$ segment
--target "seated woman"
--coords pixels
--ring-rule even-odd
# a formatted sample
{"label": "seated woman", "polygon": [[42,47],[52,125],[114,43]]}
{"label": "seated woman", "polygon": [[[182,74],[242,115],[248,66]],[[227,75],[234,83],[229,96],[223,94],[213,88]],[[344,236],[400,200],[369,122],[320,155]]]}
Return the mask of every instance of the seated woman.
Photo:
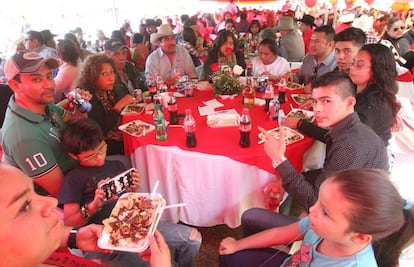
{"label": "seated woman", "polygon": [[78,87],[88,91],[93,95],[90,101],[92,105],[92,110],[88,113],[88,117],[94,119],[100,125],[103,130],[108,147],[107,154],[110,155],[124,154],[124,147],[122,133],[118,128],[121,121],[121,117],[120,113],[125,106],[130,104],[135,103],[135,99],[130,95],[124,92],[120,92],[114,91],[114,87],[116,74],[116,68],[114,60],[105,54],[95,54],[88,57],[83,64],[81,75],[79,80]]}
{"label": "seated woman", "polygon": [[57,56],[61,59],[63,63],[59,67],[57,75],[55,78],[55,85],[56,83],[55,92],[55,103],[57,103],[64,99],[69,92],[75,89],[75,87],[80,71],[80,60],[79,51],[75,43],[71,42],[73,41],[63,39],[58,42],[57,49]]}
{"label": "seated woman", "polygon": [[233,33],[228,30],[224,30],[217,37],[215,46],[209,51],[208,55],[203,67],[205,77],[210,80],[211,76],[214,72],[218,70],[219,64],[223,64],[232,66],[237,65],[241,66],[244,70],[246,68],[246,64],[244,60],[244,56],[242,52],[238,48],[237,41]]}
{"label": "seated woman", "polygon": [[244,38],[246,41],[250,42],[251,51],[248,52],[252,53],[255,53],[258,47],[258,46],[260,39],[261,26],[259,20],[252,20],[250,24],[247,32]]}
{"label": "seated woman", "polygon": [[278,81],[281,76],[291,71],[290,70],[289,64],[286,59],[277,55],[278,53],[277,43],[274,39],[266,38],[259,43],[259,56],[252,59],[253,71],[253,76],[268,76],[270,81]]}
{"label": "seated woman", "polygon": [[[9,188],[0,195],[0,240],[2,247],[0,254],[2,261],[2,266],[14,267],[67,266],[79,266],[100,267],[100,264],[69,254],[59,257],[59,253],[48,258],[56,249],[68,246],[77,247],[83,251],[91,251],[110,252],[97,247],[97,241],[102,232],[103,225],[90,225],[71,232],[72,228],[64,226],[56,212],[57,200],[51,197],[40,196],[34,192],[32,179],[16,168],[9,165],[0,163],[0,188]],[[145,255],[146,260],[150,260],[150,266],[170,266],[170,253],[168,247],[160,233],[156,230],[154,237],[150,237],[151,256]],[[43,266],[42,261],[48,264]]]}
{"label": "seated woman", "polygon": [[382,39],[378,42],[383,45],[388,47],[392,52],[396,61],[402,66],[406,67],[407,69],[411,69],[412,62],[408,63],[406,58],[409,54],[405,55],[410,49],[409,45],[406,40],[403,36],[405,28],[404,21],[399,18],[391,18],[388,22],[386,26],[384,35]]}
{"label": "seated woman", "polygon": [[205,50],[200,49],[200,50],[196,48],[197,38],[195,31],[190,27],[184,27],[182,34],[182,40],[180,41],[180,45],[182,45],[189,53],[193,61],[195,67],[199,67],[202,63],[202,57],[206,56],[208,52]]}

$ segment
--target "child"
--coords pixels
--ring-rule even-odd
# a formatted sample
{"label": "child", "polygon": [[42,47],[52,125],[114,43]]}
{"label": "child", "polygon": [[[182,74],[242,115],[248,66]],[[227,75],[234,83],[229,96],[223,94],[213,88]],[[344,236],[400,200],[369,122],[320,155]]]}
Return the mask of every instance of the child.
{"label": "child", "polygon": [[[59,203],[64,204],[64,221],[66,225],[78,226],[93,222],[102,224],[102,220],[109,217],[115,201],[111,200],[104,204],[103,192],[99,187],[100,184],[108,180],[107,177],[112,177],[126,170],[124,166],[118,161],[113,161],[105,160],[106,154],[106,146],[101,128],[94,120],[86,118],[79,118],[67,122],[61,133],[61,139],[63,144],[70,155],[80,161],[80,166],[72,170],[66,174],[58,196]],[[170,248],[175,250],[174,256],[177,265],[186,267],[194,266],[195,256],[198,252],[201,245],[201,234],[194,228],[179,224],[160,221],[157,228],[161,232]],[[142,262],[138,255],[133,253],[117,253],[115,256],[111,255],[93,254],[89,253],[88,258],[98,258],[110,267],[115,266],[142,266],[136,263]],[[140,183],[140,176],[138,172],[134,172],[132,191],[138,191]]]}
{"label": "child", "polygon": [[[95,223],[101,224],[103,219],[108,218],[115,203],[115,200],[104,201],[104,192],[99,186],[104,182],[126,170],[123,164],[119,161],[112,161],[106,160],[106,153],[107,145],[104,139],[103,133],[99,125],[91,119],[84,118],[68,121],[61,131],[61,136],[62,143],[71,157],[79,161],[79,166],[74,168],[66,174],[62,183],[58,196],[59,203],[63,204],[64,216],[64,224],[70,226],[81,226],[86,224]],[[140,176],[138,172],[134,170],[133,175],[133,185],[127,190],[139,192],[140,186]]]}
{"label": "child", "polygon": [[[309,215],[298,222],[282,227],[273,228],[239,240],[229,237],[221,241],[219,250],[222,266],[361,266],[368,267],[372,266],[389,267],[397,265],[401,251],[414,241],[414,210],[409,202],[403,199],[390,181],[387,172],[377,169],[353,169],[337,172],[323,182],[320,188],[318,201],[310,209]],[[271,249],[258,249],[292,242],[297,240],[303,240],[300,250],[291,256],[283,252]]]}

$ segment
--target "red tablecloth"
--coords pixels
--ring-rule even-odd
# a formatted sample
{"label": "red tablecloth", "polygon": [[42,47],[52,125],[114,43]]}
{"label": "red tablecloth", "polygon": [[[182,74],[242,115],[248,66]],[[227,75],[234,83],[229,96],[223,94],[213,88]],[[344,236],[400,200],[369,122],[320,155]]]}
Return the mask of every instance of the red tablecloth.
{"label": "red tablecloth", "polygon": [[[269,120],[263,106],[256,106],[250,110],[250,115],[252,119],[251,144],[249,148],[242,148],[238,145],[240,136],[238,127],[232,127],[214,128],[208,127],[206,123],[207,117],[199,115],[197,106],[204,106],[203,101],[207,101],[214,98],[212,90],[195,90],[194,97],[189,98],[183,97],[177,97],[178,114],[184,114],[185,109],[190,108],[197,123],[197,128],[196,132],[197,144],[196,148],[187,148],[185,144],[185,133],[183,128],[168,127],[168,137],[166,141],[157,141],[155,137],[155,131],[150,132],[146,136],[136,137],[126,134],[124,136],[125,150],[126,154],[130,154],[138,147],[142,145],[153,144],[164,146],[177,146],[182,149],[192,151],[225,156],[237,161],[253,165],[270,172],[274,172],[269,159],[265,153],[262,145],[257,144],[259,140],[257,126],[261,126],[268,130],[278,126],[277,121]],[[313,139],[306,137],[304,139],[287,147],[286,156],[299,172],[302,168],[302,157],[305,151],[311,146]],[[239,115],[243,109],[241,96],[238,96],[230,100],[216,99],[225,105],[215,110],[236,109]],[[126,123],[130,121],[138,119],[153,124],[152,115],[143,113],[138,115],[134,114],[124,115],[122,123]],[[301,90],[287,92],[288,103],[281,105],[286,115],[291,108],[289,103],[294,103],[290,97],[290,93],[303,93]],[[167,120],[170,118],[166,108],[164,113]],[[256,97],[262,97],[262,94],[257,94]],[[183,124],[182,118],[179,124]]]}

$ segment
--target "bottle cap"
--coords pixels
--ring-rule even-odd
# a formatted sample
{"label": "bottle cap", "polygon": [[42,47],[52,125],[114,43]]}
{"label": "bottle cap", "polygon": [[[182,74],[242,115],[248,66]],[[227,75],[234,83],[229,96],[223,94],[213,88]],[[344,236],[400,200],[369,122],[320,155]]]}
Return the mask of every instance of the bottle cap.
{"label": "bottle cap", "polygon": [[168,94],[170,97],[173,96],[173,92],[169,92]]}
{"label": "bottle cap", "polygon": [[249,113],[249,109],[247,108],[243,108],[242,113],[244,114],[248,114]]}
{"label": "bottle cap", "polygon": [[192,113],[191,110],[192,109],[185,109],[185,113],[186,115],[190,115]]}

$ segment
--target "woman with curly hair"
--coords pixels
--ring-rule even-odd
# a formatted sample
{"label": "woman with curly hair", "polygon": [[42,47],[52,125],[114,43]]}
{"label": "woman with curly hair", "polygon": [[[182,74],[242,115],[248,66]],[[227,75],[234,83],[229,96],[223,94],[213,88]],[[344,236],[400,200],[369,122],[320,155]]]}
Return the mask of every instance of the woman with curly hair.
{"label": "woman with curly hair", "polygon": [[114,60],[105,54],[95,54],[88,57],[84,62],[79,80],[78,87],[88,91],[93,95],[90,101],[92,105],[92,110],[88,113],[88,117],[93,119],[102,127],[108,147],[107,155],[124,154],[124,148],[122,134],[118,129],[121,119],[120,113],[125,106],[130,104],[135,103],[135,99],[130,95],[123,92],[114,91],[114,86],[116,74],[116,66]]}

